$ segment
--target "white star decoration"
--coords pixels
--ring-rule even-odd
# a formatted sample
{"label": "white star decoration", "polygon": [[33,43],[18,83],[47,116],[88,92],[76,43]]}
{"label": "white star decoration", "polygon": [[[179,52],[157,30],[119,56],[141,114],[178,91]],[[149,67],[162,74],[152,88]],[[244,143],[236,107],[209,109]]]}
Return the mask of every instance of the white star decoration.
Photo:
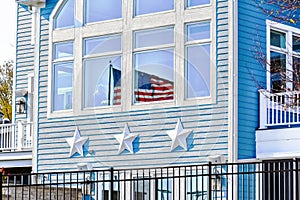
{"label": "white star decoration", "polygon": [[170,151],[173,151],[176,147],[180,146],[185,150],[187,151],[187,145],[186,140],[189,135],[193,131],[188,129],[184,130],[181,122],[178,118],[178,121],[174,130],[167,131],[167,133],[172,140],[172,143]]}
{"label": "white star decoration", "polygon": [[73,137],[69,138],[66,138],[66,140],[70,146],[70,151],[69,155],[70,157],[76,153],[76,152],[80,154],[82,157],[83,155],[83,146],[88,139],[89,138],[83,137],[81,138],[78,128],[77,126],[76,129],[74,133]]}
{"label": "white star decoration", "polygon": [[118,153],[120,154],[122,152],[126,149],[132,153],[133,155],[133,146],[132,144],[134,140],[135,140],[138,135],[132,134],[131,135],[127,124],[126,123],[122,134],[116,135],[115,136],[115,137],[120,144]]}

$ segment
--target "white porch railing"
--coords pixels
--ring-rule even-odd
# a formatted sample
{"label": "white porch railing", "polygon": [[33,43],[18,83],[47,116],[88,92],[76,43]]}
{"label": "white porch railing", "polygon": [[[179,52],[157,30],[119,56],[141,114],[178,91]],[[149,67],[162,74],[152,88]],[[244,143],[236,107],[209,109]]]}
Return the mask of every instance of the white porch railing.
{"label": "white porch railing", "polygon": [[259,90],[260,99],[259,103],[260,115],[260,123],[259,128],[262,129],[266,128],[269,126],[285,125],[289,125],[300,124],[300,91],[296,91],[280,93],[276,93],[272,94],[264,90]]}
{"label": "white porch railing", "polygon": [[30,149],[32,146],[32,123],[28,123],[20,121],[15,124],[1,124],[0,127],[0,151],[21,151],[26,149]]}

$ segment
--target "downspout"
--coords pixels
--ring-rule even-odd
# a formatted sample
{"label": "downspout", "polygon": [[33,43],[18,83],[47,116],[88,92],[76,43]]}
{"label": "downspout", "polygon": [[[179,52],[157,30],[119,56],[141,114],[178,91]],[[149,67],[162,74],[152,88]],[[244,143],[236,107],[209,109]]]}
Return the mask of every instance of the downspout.
{"label": "downspout", "polygon": [[39,172],[38,171],[38,161],[37,157],[38,143],[38,100],[39,78],[40,58],[40,52],[39,54],[40,46],[40,35],[39,37],[40,29],[40,10],[41,6],[35,6],[37,7],[33,7],[32,18],[32,35],[31,42],[32,40],[32,45],[34,45],[34,74],[33,93],[32,97],[34,102],[32,108],[32,122],[33,130],[32,135],[33,133],[32,156],[32,171],[35,173]]}
{"label": "downspout", "polygon": [[[230,79],[229,84],[230,84],[229,89],[230,100],[229,103],[230,131],[229,130],[230,136],[229,141],[231,142],[229,147],[230,151],[229,162],[234,163],[238,162],[238,0],[231,0],[229,8],[230,21],[229,32],[229,46],[230,54],[229,61],[230,59],[229,66],[230,66],[229,70],[230,74],[229,75]],[[238,178],[233,176],[234,187],[230,191],[231,199],[235,200],[239,199],[238,192]],[[231,169],[233,173],[237,171],[237,167],[233,165]]]}
{"label": "downspout", "polygon": [[238,0],[229,1],[229,20],[229,34],[229,91],[229,144],[228,146],[229,150],[228,162],[233,163],[237,162],[238,158]]}

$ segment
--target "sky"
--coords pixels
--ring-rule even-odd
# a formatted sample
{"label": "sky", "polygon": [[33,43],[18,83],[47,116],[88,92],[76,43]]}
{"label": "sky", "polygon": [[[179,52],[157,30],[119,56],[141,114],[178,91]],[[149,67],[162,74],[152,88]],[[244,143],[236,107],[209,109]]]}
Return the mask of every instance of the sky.
{"label": "sky", "polygon": [[9,60],[13,60],[15,63],[15,56],[16,36],[16,5],[15,0],[0,0],[0,28],[1,26],[0,35],[0,67],[5,61]]}

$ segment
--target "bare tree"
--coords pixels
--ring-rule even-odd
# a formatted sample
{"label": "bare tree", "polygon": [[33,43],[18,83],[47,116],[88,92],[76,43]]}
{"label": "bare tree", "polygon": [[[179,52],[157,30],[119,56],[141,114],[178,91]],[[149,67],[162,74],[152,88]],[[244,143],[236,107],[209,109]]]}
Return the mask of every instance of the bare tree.
{"label": "bare tree", "polygon": [[293,24],[299,22],[300,18],[299,12],[300,6],[300,1],[298,0],[254,0],[254,1],[259,9],[263,11],[262,12],[276,21],[282,21],[286,22],[293,23]]}

